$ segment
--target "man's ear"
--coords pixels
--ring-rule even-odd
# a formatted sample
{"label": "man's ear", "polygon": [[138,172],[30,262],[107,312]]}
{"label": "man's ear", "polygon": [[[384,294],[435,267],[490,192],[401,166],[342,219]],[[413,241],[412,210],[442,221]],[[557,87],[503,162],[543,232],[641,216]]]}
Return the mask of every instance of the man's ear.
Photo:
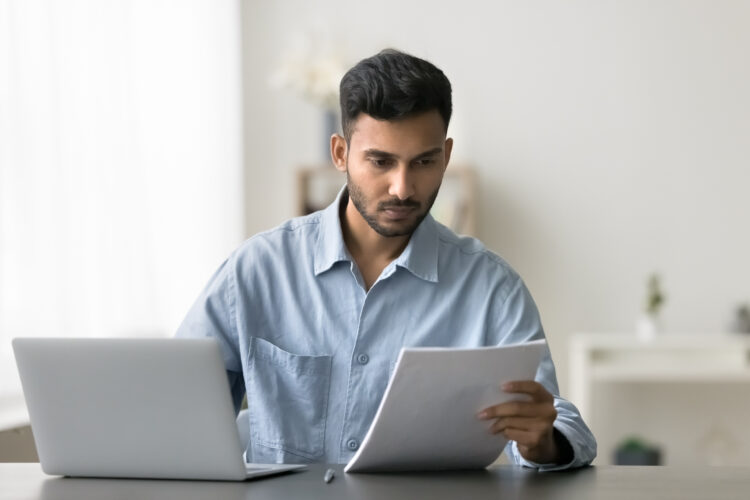
{"label": "man's ear", "polygon": [[453,139],[451,138],[447,138],[444,145],[444,168],[447,168],[448,164],[450,160],[453,144]]}
{"label": "man's ear", "polygon": [[346,140],[340,134],[333,134],[331,137],[331,155],[334,165],[339,171],[344,172],[346,171],[347,150],[348,151]]}

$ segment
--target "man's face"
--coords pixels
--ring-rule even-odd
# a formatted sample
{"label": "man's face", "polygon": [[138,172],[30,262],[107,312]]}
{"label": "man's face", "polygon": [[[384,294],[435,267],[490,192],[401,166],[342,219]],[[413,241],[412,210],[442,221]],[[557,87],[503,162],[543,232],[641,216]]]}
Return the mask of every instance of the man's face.
{"label": "man's face", "polygon": [[334,147],[334,159],[339,169],[346,171],[349,197],[361,218],[375,231],[383,237],[409,236],[429,212],[436,197],[450,156],[452,140],[446,139],[443,120],[436,110],[393,121],[377,120],[365,114],[360,115],[354,125],[348,148],[343,154]]}

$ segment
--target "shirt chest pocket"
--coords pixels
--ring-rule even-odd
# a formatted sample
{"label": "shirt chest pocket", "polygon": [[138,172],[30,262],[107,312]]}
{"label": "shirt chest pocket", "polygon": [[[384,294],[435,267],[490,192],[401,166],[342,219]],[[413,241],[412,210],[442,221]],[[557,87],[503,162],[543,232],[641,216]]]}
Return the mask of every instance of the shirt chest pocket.
{"label": "shirt chest pocket", "polygon": [[322,456],[324,452],[327,411],[331,372],[332,356],[313,356],[292,354],[263,339],[251,337],[249,347],[246,380],[250,424],[251,446],[254,462],[297,462]]}

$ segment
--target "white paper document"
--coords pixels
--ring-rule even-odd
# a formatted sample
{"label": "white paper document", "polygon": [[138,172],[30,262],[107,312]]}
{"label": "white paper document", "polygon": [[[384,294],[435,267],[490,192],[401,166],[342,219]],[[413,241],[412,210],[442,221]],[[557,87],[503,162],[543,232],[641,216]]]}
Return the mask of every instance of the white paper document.
{"label": "white paper document", "polygon": [[533,380],[546,348],[546,342],[541,340],[516,345],[467,349],[441,348],[402,348],[395,368],[370,428],[360,448],[344,469],[348,472],[467,469],[485,468],[497,459],[507,442],[502,436],[488,433],[491,422],[477,419],[477,413],[487,407],[527,396],[504,393],[500,386],[505,382],[517,380]]}

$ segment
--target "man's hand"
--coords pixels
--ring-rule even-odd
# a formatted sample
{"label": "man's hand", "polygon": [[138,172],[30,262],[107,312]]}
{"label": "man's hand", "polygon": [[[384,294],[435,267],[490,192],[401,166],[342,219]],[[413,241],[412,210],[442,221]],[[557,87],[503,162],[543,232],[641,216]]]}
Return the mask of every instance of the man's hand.
{"label": "man's hand", "polygon": [[484,409],[477,415],[480,420],[495,420],[490,429],[491,434],[502,434],[506,439],[516,441],[521,455],[527,460],[538,463],[566,463],[573,459],[569,443],[553,426],[557,413],[554,404],[554,398],[540,383],[533,381],[516,381],[506,383],[501,387],[505,392],[529,395],[529,401],[511,401]]}

